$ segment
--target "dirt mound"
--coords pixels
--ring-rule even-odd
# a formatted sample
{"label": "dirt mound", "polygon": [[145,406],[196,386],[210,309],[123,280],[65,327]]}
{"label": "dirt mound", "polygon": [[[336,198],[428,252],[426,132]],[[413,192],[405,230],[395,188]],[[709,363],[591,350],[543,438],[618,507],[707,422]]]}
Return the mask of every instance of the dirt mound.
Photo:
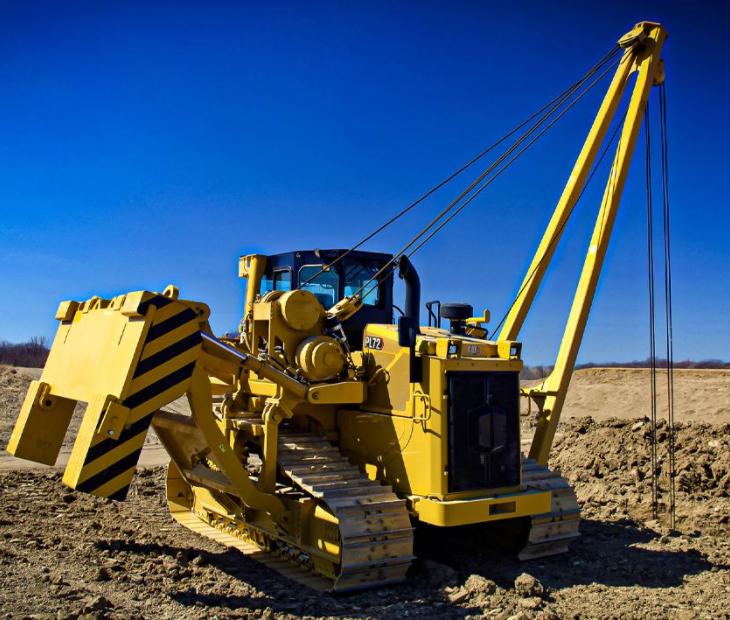
{"label": "dirt mound", "polygon": [[[572,420],[563,425],[551,459],[551,466],[560,468],[584,504],[584,513],[595,518],[629,518],[644,520],[651,518],[651,427],[647,418],[636,421],[616,419],[598,423],[590,417]],[[677,423],[675,427],[675,477],[677,528],[685,532],[730,533],[728,522],[730,515],[730,425],[715,426],[706,424]],[[660,513],[666,513],[669,502],[669,462],[668,453],[669,435],[666,423],[660,420],[657,429],[657,468],[660,486]]]}
{"label": "dirt mound", "polygon": [[30,382],[34,378],[31,372],[24,369],[0,365],[0,447],[4,449],[8,441],[14,424],[21,407]]}
{"label": "dirt mound", "polygon": [[648,513],[647,481],[636,478],[647,462],[646,423],[634,421],[595,422],[589,419],[567,423],[553,460],[575,484],[584,512],[581,535],[568,555],[523,562],[494,551],[472,537],[454,545],[444,536],[444,544],[427,549],[426,557],[416,560],[405,585],[342,596],[322,595],[292,583],[237,552],[200,537],[173,522],[164,504],[163,469],[142,470],[135,479],[128,502],[118,503],[71,492],[60,484],[60,474],[34,471],[0,473],[0,608],[9,618],[41,613],[54,617],[177,618],[217,617],[350,618],[430,617],[547,619],[569,617],[626,617],[663,618],[727,617],[727,600],[730,589],[730,538],[726,520],[730,510],[727,486],[728,426],[684,425],[678,430],[678,471],[677,500],[680,533],[670,533],[657,522],[648,527],[639,519]]}

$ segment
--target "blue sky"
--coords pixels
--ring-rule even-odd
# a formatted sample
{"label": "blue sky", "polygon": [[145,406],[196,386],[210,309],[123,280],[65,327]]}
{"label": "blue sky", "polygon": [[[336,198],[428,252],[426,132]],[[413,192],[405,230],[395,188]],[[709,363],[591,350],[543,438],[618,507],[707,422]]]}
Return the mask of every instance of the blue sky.
{"label": "blue sky", "polygon": [[[670,33],[666,48],[673,231],[676,358],[730,358],[730,210],[728,206],[728,12],[723,3],[631,2],[391,3],[234,3],[204,10],[202,3],[4,3],[0,31],[0,191],[1,339],[15,341],[55,332],[53,316],[58,301],[177,284],[184,297],[209,302],[215,331],[233,329],[242,311],[242,284],[236,277],[237,255],[252,251],[271,253],[299,248],[348,246],[575,80],[638,20],[663,21]],[[469,302],[500,317],[514,296],[598,105],[598,89],[416,257],[426,298]],[[585,361],[644,359],[648,350],[643,152],[638,149],[579,359]],[[556,351],[597,206],[602,177],[598,174],[576,212],[522,335],[527,362],[550,363]],[[392,252],[455,193],[455,187],[373,242],[367,248]]]}

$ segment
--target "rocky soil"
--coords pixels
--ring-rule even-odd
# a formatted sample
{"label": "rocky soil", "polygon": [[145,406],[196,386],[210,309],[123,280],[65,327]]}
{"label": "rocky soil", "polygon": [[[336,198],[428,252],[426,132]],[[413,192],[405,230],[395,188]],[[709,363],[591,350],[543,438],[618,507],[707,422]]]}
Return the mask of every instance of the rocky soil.
{"label": "rocky soil", "polygon": [[13,427],[33,375],[32,371],[24,369],[0,365],[0,446],[4,449],[8,441]]}
{"label": "rocky soil", "polygon": [[[552,461],[574,485],[583,509],[582,536],[567,555],[521,563],[488,547],[489,537],[461,530],[417,539],[421,558],[415,562],[406,584],[348,595],[320,594],[288,581],[253,560],[184,529],[169,518],[164,501],[162,467],[139,471],[127,502],[117,503],[69,491],[60,482],[60,472],[49,470],[0,472],[0,618],[386,618],[417,617],[521,619],[595,618],[730,618],[730,425],[724,424],[681,423],[676,433],[676,531],[668,530],[667,431],[660,425],[658,458],[661,488],[659,520],[651,517],[649,424],[644,420],[575,418],[562,425]],[[9,403],[0,386],[0,406]]]}
{"label": "rocky soil", "polygon": [[575,485],[584,510],[582,536],[568,555],[522,563],[487,548],[480,539],[458,532],[420,546],[426,556],[415,564],[406,584],[363,593],[337,596],[315,593],[288,581],[237,552],[201,538],[172,522],[163,503],[163,469],[141,470],[128,502],[117,503],[71,492],[61,486],[58,472],[7,472],[0,475],[0,608],[5,617],[225,618],[230,617],[402,617],[570,618],[575,617],[697,618],[730,618],[730,545],[728,481],[729,428],[687,424],[678,432],[677,532],[665,527],[666,514],[652,522],[647,484],[645,423],[618,420],[601,423],[580,419],[566,425],[553,461]]}
{"label": "rocky soil", "polygon": [[[551,465],[558,468],[576,490],[585,514],[602,519],[628,518],[654,525],[651,496],[651,428],[648,420],[611,419],[599,423],[588,417],[575,419],[564,425],[556,443]],[[675,423],[675,488],[677,529],[692,534],[729,536],[730,529],[730,424],[717,425],[685,423]],[[658,514],[660,522],[668,522],[670,499],[668,442],[669,437],[666,423],[660,420],[657,427]]]}

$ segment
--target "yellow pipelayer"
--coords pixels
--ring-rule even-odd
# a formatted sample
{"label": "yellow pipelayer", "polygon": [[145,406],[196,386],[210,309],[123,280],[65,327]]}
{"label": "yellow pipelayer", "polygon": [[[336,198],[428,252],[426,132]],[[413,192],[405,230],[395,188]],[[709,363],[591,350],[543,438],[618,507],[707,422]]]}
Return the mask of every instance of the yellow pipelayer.
{"label": "yellow pipelayer", "polygon": [[[209,330],[207,305],[180,299],[174,286],[160,294],[144,291],[103,299],[62,303],[58,311],[59,328],[40,380],[32,383],[7,448],[13,455],[53,465],[77,401],[89,403],[63,481],[76,490],[120,500],[125,499],[150,423],[171,456],[166,494],[173,516],[184,525],[249,553],[312,587],[348,590],[403,580],[413,555],[413,526],[421,523],[441,527],[490,523],[525,558],[560,552],[578,535],[579,509],[570,486],[545,466],[594,293],[650,88],[664,79],[660,51],[667,34],[660,25],[643,21],[618,42],[624,54],[564,191],[497,340],[485,340],[487,316],[471,317],[471,307],[444,303],[434,325],[418,327],[419,282],[411,264],[400,260],[407,293],[405,318],[392,325],[392,279],[382,278],[372,290],[362,288],[389,265],[391,256],[364,252],[305,251],[273,256],[242,256],[238,272],[247,280],[245,313],[238,337],[216,339]],[[527,459],[520,454],[519,412],[521,347],[516,339],[571,211],[580,194],[632,73],[637,74],[619,144],[553,373],[541,384],[522,393],[538,402],[538,427]],[[186,395],[188,408],[168,405]],[[449,330],[440,328],[441,318],[450,321]]]}

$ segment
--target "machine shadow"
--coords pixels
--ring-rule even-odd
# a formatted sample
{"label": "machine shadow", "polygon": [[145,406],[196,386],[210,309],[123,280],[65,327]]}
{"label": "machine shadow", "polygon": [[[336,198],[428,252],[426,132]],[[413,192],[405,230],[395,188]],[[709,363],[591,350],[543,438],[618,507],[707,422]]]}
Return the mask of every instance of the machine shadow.
{"label": "machine shadow", "polygon": [[650,549],[634,546],[658,539],[659,535],[630,520],[605,522],[584,518],[581,523],[581,538],[571,544],[571,553],[519,562],[514,555],[491,547],[489,537],[484,531],[453,531],[444,533],[435,543],[429,535],[427,547],[421,539],[418,549],[421,555],[450,566],[461,573],[476,573],[492,580],[504,588],[512,587],[515,578],[524,571],[529,573],[553,590],[577,585],[600,584],[608,586],[636,586],[658,588],[680,586],[686,576],[702,573],[714,567],[727,568],[713,564],[701,553],[695,549]]}
{"label": "machine shadow", "polygon": [[[129,553],[147,557],[168,557],[177,559],[182,569],[193,563],[202,570],[209,567],[219,570],[238,580],[255,588],[258,592],[252,595],[206,591],[200,582],[210,584],[210,579],[196,579],[195,575],[181,579],[171,578],[179,583],[179,587],[168,586],[168,597],[187,607],[238,609],[262,611],[268,608],[275,613],[308,616],[317,615],[359,617],[379,617],[371,608],[387,606],[395,599],[399,613],[404,612],[422,617],[431,615],[439,608],[443,613],[446,597],[412,578],[401,584],[366,590],[336,594],[316,591],[292,581],[234,549],[227,549],[217,552],[158,543],[140,543],[127,540],[115,539],[95,543],[98,550],[116,553]],[[463,618],[481,610],[469,607],[448,607],[448,618]],[[440,607],[433,606],[438,601]]]}
{"label": "machine shadow", "polygon": [[[513,555],[489,548],[487,535],[479,536],[463,527],[417,538],[418,556],[450,566],[461,581],[471,574],[478,574],[494,581],[502,588],[511,589],[517,576],[527,571],[553,591],[577,585],[597,584],[616,587],[637,586],[652,588],[667,588],[681,585],[685,577],[715,568],[726,569],[730,567],[715,565],[695,549],[646,549],[633,545],[649,543],[660,536],[629,520],[608,522],[585,519],[581,525],[582,537],[573,543],[571,553],[527,561],[519,561]],[[421,614],[437,613],[451,617],[464,617],[480,610],[468,607],[442,606],[447,599],[440,588],[448,583],[438,584],[424,580],[418,568],[410,572],[407,582],[394,586],[345,594],[320,593],[288,580],[265,566],[230,548],[217,552],[158,543],[145,543],[116,539],[97,543],[97,549],[118,553],[175,558],[182,569],[193,564],[204,571],[208,567],[222,571],[235,579],[254,587],[259,592],[251,595],[226,591],[217,593],[212,585],[208,592],[192,577],[178,578],[172,573],[175,583],[167,587],[170,598],[187,607],[265,610],[296,615],[309,615],[316,606],[317,615],[373,616],[372,608],[380,608],[388,603],[382,592],[389,592],[388,599],[397,601],[398,613]]]}

